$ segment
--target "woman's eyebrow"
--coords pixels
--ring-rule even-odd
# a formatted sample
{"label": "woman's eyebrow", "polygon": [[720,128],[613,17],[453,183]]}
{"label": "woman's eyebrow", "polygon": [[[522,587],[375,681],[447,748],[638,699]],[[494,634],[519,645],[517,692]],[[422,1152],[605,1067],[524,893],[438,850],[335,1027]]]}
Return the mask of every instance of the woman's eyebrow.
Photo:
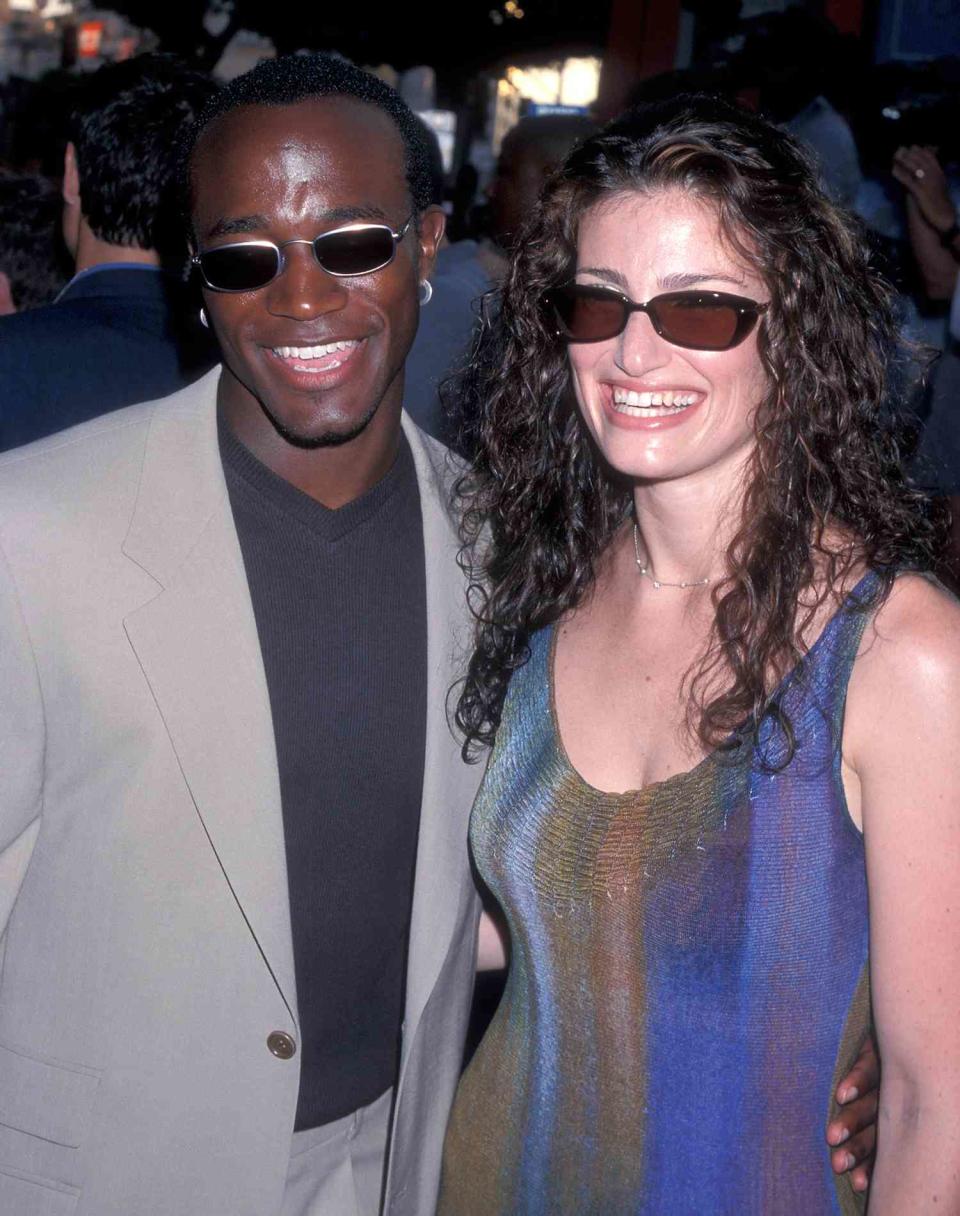
{"label": "woman's eyebrow", "polygon": [[598,267],[585,266],[577,268],[577,274],[589,274],[598,278],[603,279],[616,284],[625,290],[627,289],[627,282],[625,276],[620,272],[614,269],[606,267]]}
{"label": "woman's eyebrow", "polygon": [[[666,290],[679,290],[709,281],[724,282],[743,288],[744,284],[742,279],[721,272],[698,271],[692,272],[670,274],[658,279],[659,287]],[[621,287],[626,292],[628,285],[625,276],[619,271],[609,267],[595,266],[583,266],[577,268],[577,274],[588,274]]]}
{"label": "woman's eyebrow", "polygon": [[725,282],[744,288],[744,283],[742,279],[718,272],[691,272],[672,274],[658,279],[659,286],[668,290],[677,290],[696,285],[706,281],[716,281]]}

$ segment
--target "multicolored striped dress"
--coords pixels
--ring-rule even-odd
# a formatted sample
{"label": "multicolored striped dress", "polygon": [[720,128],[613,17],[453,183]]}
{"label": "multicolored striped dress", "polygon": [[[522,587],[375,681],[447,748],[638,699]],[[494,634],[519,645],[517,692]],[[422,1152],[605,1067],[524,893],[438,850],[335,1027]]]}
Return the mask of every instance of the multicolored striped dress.
{"label": "multicolored striped dress", "polygon": [[460,1084],[445,1145],[439,1216],[812,1216],[860,1213],[864,1200],[831,1171],[824,1133],[837,1082],[853,1061],[869,1023],[867,894],[862,837],[848,815],[841,779],[840,737],[848,678],[869,613],[861,610],[878,581],[868,573],[779,690],[796,734],[796,754],[781,772],[783,735],[768,726],[758,749],[736,761],[727,750],[710,754],[693,769],[635,792],[609,794],[590,787],[571,766],[560,741],[552,685],[554,629],[533,636],[529,662],[512,678],[493,755],[472,815],[471,837],[477,868],[508,919],[513,957],[501,1006]]}

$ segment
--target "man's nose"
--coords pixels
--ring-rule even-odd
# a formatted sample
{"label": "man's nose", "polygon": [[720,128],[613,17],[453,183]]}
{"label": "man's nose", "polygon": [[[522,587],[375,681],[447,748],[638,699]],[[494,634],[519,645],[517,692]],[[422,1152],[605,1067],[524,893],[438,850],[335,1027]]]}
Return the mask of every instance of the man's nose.
{"label": "man's nose", "polygon": [[618,336],[614,362],[628,375],[637,379],[648,371],[664,366],[672,358],[672,347],[655,330],[650,317],[644,312],[635,311],[630,315],[623,332]]}
{"label": "man's nose", "polygon": [[302,321],[342,309],[347,301],[347,286],[343,280],[324,271],[319,264],[309,243],[288,244],[283,251],[285,261],[282,271],[267,288],[267,307],[272,314]]}

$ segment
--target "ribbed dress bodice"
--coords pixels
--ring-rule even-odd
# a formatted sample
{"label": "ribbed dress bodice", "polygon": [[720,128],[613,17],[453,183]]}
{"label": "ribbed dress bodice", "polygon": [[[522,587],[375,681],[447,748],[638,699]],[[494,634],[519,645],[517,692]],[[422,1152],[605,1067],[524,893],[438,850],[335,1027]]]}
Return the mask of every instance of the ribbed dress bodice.
{"label": "ribbed dress bodice", "polygon": [[590,787],[568,762],[557,725],[552,682],[553,628],[534,634],[529,661],[511,679],[495,748],[471,818],[471,841],[478,870],[505,913],[511,936],[510,970],[504,998],[458,1090],[445,1148],[439,1216],[811,1216],[860,1212],[863,1201],[831,1171],[824,1133],[836,1083],[855,1054],[869,1021],[867,895],[862,837],[848,815],[841,778],[840,738],[847,682],[867,617],[853,602],[874,588],[876,576],[867,575],[779,690],[798,742],[790,764],[776,772],[783,737],[767,726],[758,753],[713,752],[690,771],[630,793],[608,794]]}

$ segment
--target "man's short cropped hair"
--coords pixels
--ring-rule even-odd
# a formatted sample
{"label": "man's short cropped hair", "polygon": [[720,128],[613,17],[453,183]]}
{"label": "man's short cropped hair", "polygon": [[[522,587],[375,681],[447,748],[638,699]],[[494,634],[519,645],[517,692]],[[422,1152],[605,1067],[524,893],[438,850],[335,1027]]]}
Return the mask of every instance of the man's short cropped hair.
{"label": "man's short cropped hair", "polygon": [[178,150],[185,131],[217,88],[208,76],[189,68],[172,56],[151,54],[103,67],[81,81],[73,95],[67,135],[76,148],[82,212],[95,236],[110,243],[168,252],[181,250],[184,240],[178,214],[177,182]]}
{"label": "man's short cropped hair", "polygon": [[378,107],[387,114],[396,127],[404,145],[406,178],[415,213],[419,214],[431,204],[433,191],[429,156],[422,125],[396,91],[378,78],[336,55],[316,53],[288,55],[263,61],[250,71],[234,79],[210,99],[184,141],[181,156],[182,205],[187,219],[190,211],[190,166],[193,153],[203,132],[213,121],[238,108],[249,106],[289,106],[313,99],[346,97]]}

